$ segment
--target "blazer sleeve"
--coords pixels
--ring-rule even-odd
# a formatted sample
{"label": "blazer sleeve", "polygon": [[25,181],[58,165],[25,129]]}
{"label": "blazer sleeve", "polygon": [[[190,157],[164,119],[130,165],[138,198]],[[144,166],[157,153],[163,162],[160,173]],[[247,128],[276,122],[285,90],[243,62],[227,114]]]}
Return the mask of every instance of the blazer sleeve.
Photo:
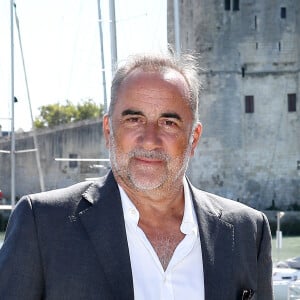
{"label": "blazer sleeve", "polygon": [[26,299],[35,300],[39,300],[43,298],[43,273],[41,261],[41,257],[39,248],[37,232],[34,215],[31,203],[29,199],[24,196],[17,204],[10,217],[3,246],[0,250],[0,299],[13,300]]}
{"label": "blazer sleeve", "polygon": [[263,221],[261,227],[261,238],[258,244],[258,255],[257,259],[258,265],[258,275],[257,273],[258,283],[257,282],[258,289],[257,293],[258,297],[258,300],[274,299],[273,293],[272,280],[272,269],[271,246],[271,234],[269,224],[266,216],[262,213]]}

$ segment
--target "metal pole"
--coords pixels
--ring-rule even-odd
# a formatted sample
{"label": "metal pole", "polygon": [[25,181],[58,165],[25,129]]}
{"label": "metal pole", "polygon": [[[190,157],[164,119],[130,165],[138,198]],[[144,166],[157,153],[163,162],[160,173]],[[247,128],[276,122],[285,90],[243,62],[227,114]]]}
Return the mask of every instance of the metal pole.
{"label": "metal pole", "polygon": [[181,52],[180,39],[181,41],[180,32],[180,26],[179,9],[179,4],[178,0],[174,0],[173,2],[174,10],[174,20],[175,44],[175,50],[177,55],[179,56]]}
{"label": "metal pole", "polygon": [[13,18],[14,0],[10,0],[10,13],[11,41],[11,154],[11,204],[13,208],[15,205],[15,138],[14,119],[14,104],[15,100],[14,93],[14,41],[13,22]]}
{"label": "metal pole", "polygon": [[19,22],[16,11],[16,4],[15,6],[15,18],[18,31],[18,35],[20,48],[22,61],[24,74],[26,87],[27,93],[27,97],[28,99],[30,112],[32,125],[33,138],[36,156],[36,159],[39,177],[41,191],[45,191],[45,188],[43,174],[40,159],[40,155],[37,138],[36,131],[36,129],[34,125],[34,121],[31,103],[31,100],[29,90],[27,77],[25,65],[23,50],[22,45],[21,37],[20,33]]}
{"label": "metal pole", "polygon": [[111,61],[112,67],[111,65],[112,70],[112,74],[114,73],[117,62],[117,46],[116,29],[115,10],[115,2],[114,0],[110,0],[109,11],[110,9],[110,28],[111,46]]}
{"label": "metal pole", "polygon": [[103,41],[103,37],[102,22],[102,18],[101,9],[100,0],[97,0],[98,8],[98,16],[99,28],[100,40],[101,58],[102,79],[103,83],[103,87],[104,105],[104,113],[108,112],[107,111],[107,99],[106,86],[106,82],[105,63],[104,56]]}
{"label": "metal pole", "polygon": [[282,231],[280,229],[280,220],[284,215],[286,213],[282,212],[277,212],[277,222],[276,239],[277,256],[278,262],[280,259],[280,251],[282,247]]}

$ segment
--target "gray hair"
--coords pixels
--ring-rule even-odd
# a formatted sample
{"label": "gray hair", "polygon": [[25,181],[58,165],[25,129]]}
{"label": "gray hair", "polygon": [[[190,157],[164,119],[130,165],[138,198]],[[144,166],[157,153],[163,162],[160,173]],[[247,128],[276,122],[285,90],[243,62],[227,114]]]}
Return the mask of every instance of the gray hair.
{"label": "gray hair", "polygon": [[200,71],[198,61],[195,55],[189,54],[182,54],[181,56],[177,56],[172,53],[166,54],[137,54],[129,57],[125,62],[125,64],[117,69],[112,81],[111,90],[111,100],[108,113],[111,116],[113,112],[117,99],[118,92],[123,81],[128,76],[130,72],[138,68],[144,71],[155,71],[163,73],[168,69],[172,69],[179,72],[185,79],[189,88],[189,104],[194,117],[194,122],[197,122],[198,118],[198,98],[201,87],[202,87],[198,73]]}

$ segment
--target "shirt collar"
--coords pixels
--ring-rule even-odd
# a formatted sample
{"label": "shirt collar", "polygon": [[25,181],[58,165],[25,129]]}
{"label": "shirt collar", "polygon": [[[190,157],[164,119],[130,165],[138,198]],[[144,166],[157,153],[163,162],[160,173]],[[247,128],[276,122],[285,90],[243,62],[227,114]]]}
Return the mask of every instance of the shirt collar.
{"label": "shirt collar", "polygon": [[185,201],[184,214],[180,229],[184,234],[192,234],[190,233],[198,234],[198,228],[196,215],[193,204],[191,192],[186,178],[184,177],[183,181],[184,189],[184,197]]}
{"label": "shirt collar", "polygon": [[[182,222],[180,228],[181,232],[185,234],[198,234],[198,229],[197,220],[192,200],[190,189],[186,178],[183,179],[185,204],[184,207],[184,214]],[[133,203],[129,198],[123,188],[119,185],[118,185],[120,192],[121,199],[123,210],[125,221],[132,224],[137,227],[139,219],[139,213],[137,209]]]}
{"label": "shirt collar", "polygon": [[131,223],[136,226],[138,225],[139,217],[139,213],[137,209],[133,203],[129,198],[123,188],[119,185],[118,185],[120,192],[121,199],[123,210],[125,222]]}

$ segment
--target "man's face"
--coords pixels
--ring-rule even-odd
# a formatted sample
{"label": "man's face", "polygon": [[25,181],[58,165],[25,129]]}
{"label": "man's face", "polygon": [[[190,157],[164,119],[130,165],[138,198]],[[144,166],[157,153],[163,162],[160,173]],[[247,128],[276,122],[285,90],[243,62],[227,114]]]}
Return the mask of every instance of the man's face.
{"label": "man's face", "polygon": [[155,72],[145,72],[137,68],[129,74],[120,87],[116,103],[110,120],[105,115],[103,125],[108,148],[109,146],[112,169],[119,184],[138,190],[150,190],[174,187],[179,184],[186,170],[189,159],[193,153],[201,134],[201,125],[193,126],[193,115],[188,103],[188,86],[181,74],[173,70],[162,74]]}

